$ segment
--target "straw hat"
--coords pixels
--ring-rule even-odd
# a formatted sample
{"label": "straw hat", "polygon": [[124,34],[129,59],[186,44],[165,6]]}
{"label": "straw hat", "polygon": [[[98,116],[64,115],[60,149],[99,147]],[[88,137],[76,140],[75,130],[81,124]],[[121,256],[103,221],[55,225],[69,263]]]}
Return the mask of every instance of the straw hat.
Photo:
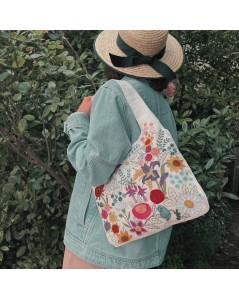
{"label": "straw hat", "polygon": [[[121,30],[119,31],[107,30],[101,32],[95,40],[94,48],[99,57],[105,64],[121,73],[137,77],[146,78],[150,78],[171,77],[170,80],[174,74],[181,66],[183,62],[183,52],[181,46],[177,40],[165,30]],[[165,72],[162,71],[162,67],[171,71],[171,76],[165,76]],[[157,63],[161,65],[161,68],[156,68]],[[136,57],[134,56],[140,56],[140,58]]]}

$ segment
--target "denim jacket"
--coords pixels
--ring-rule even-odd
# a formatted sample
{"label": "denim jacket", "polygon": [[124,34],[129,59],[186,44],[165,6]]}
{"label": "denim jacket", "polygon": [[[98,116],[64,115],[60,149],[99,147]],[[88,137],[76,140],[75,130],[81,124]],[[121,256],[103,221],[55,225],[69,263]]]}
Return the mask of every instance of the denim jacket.
{"label": "denim jacket", "polygon": [[[100,87],[93,99],[90,117],[84,113],[78,112],[71,114],[64,124],[64,132],[71,138],[67,151],[69,160],[76,171],[76,176],[68,213],[64,241],[65,245],[76,255],[89,262],[108,268],[148,268],[160,265],[164,258],[171,232],[170,228],[158,233],[117,248],[109,244],[106,238],[101,218],[100,218],[92,190],[92,186],[98,186],[106,183],[117,166],[124,160],[132,145],[139,136],[140,130],[133,114],[129,107],[119,86],[115,81],[111,80]],[[152,112],[157,116],[164,127],[169,130],[177,144],[177,134],[175,121],[169,105],[160,93],[152,89],[146,80],[126,76],[122,79],[127,81],[135,88]]]}

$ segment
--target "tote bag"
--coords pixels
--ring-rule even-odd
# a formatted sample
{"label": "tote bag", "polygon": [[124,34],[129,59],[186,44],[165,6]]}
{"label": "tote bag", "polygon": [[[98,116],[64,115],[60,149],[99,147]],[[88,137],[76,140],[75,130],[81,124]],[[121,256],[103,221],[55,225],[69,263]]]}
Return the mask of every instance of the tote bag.
{"label": "tote bag", "polygon": [[199,217],[208,212],[209,208],[207,197],[186,161],[178,149],[169,131],[163,127],[160,122],[147,106],[139,95],[127,81],[117,80],[132,111],[136,119],[141,131],[139,138],[134,142],[130,151],[122,164],[117,167],[107,183],[101,186],[95,187],[93,189],[100,215],[102,219],[103,226],[108,240],[113,246],[118,247],[161,231],[170,226],[191,220]]}

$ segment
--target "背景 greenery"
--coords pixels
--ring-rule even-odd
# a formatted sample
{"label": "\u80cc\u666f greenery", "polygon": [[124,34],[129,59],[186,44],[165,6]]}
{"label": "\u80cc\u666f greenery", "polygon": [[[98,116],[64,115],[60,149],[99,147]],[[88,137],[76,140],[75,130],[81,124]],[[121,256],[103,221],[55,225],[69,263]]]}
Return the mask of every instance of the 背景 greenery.
{"label": "\u80cc\u666f greenery", "polygon": [[[60,268],[62,263],[64,227],[75,173],[66,156],[66,150],[69,140],[63,132],[63,123],[71,112],[75,111],[84,96],[93,94],[104,81],[103,66],[93,54],[92,45],[97,31],[0,31],[0,163],[1,167],[0,194],[0,268]],[[178,74],[177,92],[174,98],[169,100],[176,119],[179,137],[179,147],[208,196],[211,208],[209,213],[203,217],[174,228],[163,268],[210,268],[210,260],[216,248],[222,240],[225,229],[225,222],[227,215],[227,198],[237,199],[231,192],[230,179],[230,170],[234,157],[234,150],[238,145],[239,118],[238,79],[238,31],[176,31],[172,33],[180,40],[185,50],[185,64]]]}

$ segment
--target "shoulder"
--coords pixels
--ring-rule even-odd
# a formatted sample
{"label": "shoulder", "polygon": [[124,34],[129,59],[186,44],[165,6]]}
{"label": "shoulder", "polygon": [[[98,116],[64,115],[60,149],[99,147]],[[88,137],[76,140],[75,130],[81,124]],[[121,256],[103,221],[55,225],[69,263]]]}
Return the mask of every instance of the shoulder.
{"label": "shoulder", "polygon": [[110,80],[106,82],[97,90],[97,91],[93,98],[92,106],[96,106],[98,103],[101,107],[103,105],[124,107],[126,104],[125,98],[123,93],[120,87],[115,80]]}

